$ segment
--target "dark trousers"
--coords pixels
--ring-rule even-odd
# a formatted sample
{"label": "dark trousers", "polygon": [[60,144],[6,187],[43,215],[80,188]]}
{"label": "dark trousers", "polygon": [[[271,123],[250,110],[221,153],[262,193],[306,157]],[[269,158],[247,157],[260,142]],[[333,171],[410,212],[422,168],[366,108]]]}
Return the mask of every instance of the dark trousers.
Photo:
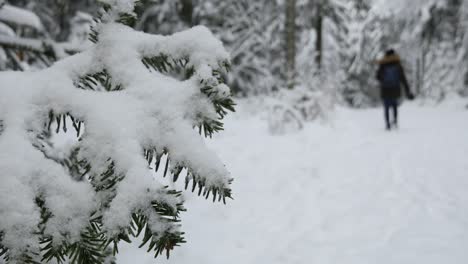
{"label": "dark trousers", "polygon": [[[399,104],[397,99],[385,99],[383,100],[384,108],[384,114],[387,127],[388,128],[392,127],[391,126],[391,124],[395,124],[395,126],[398,122],[398,106]],[[390,111],[394,112],[393,113],[393,122],[390,121]]]}

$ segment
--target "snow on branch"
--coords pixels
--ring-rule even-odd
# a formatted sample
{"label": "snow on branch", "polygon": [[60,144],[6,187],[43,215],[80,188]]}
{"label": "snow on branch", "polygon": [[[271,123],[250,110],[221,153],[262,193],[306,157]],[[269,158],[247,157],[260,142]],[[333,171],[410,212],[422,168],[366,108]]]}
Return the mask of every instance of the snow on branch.
{"label": "snow on branch", "polygon": [[0,21],[12,24],[23,26],[27,26],[32,28],[38,31],[44,30],[44,27],[38,16],[32,12],[28,10],[17,7],[11,5],[5,4],[2,5],[2,2],[0,2]]}
{"label": "snow on branch", "polygon": [[[127,227],[145,218],[154,241],[166,234],[178,233],[178,227],[167,215],[176,217],[182,203],[179,193],[168,190],[154,179],[148,167],[160,164],[163,155],[168,154],[168,161],[164,168],[176,181],[184,168],[186,187],[220,200],[231,197],[230,174],[216,155],[206,147],[198,129],[209,136],[222,128],[221,120],[233,107],[229,89],[223,82],[222,75],[229,64],[229,57],[222,44],[205,27],[198,27],[170,36],[156,36],[138,32],[118,23],[104,23],[97,26],[98,42],[88,50],[65,59],[42,71],[29,73],[7,72],[0,73],[0,175],[0,247],[7,247],[9,257],[19,259],[26,254],[39,252],[39,241],[58,245],[64,241],[73,243],[81,240],[90,223],[98,222],[108,240],[126,236],[133,231]],[[71,122],[80,136],[78,142],[65,153],[54,152],[50,130],[67,130]],[[180,64],[188,70],[187,79],[177,79],[160,68],[173,67]],[[108,0],[109,4],[120,4],[133,1]],[[174,245],[156,246],[157,253]],[[119,5],[119,12],[128,11],[124,5]]]}
{"label": "snow on branch", "polygon": [[29,51],[39,54],[46,54],[51,57],[58,58],[65,57],[65,54],[74,54],[79,52],[83,49],[77,45],[75,46],[71,45],[67,43],[56,43],[50,40],[42,40],[26,38],[19,37],[13,36],[4,36],[0,35],[0,46],[6,49]]}

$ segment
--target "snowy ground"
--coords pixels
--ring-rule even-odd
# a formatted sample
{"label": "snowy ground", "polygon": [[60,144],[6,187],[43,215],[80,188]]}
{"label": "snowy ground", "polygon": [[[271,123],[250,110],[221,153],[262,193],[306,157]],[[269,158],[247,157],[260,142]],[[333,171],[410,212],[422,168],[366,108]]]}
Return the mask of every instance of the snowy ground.
{"label": "snowy ground", "polygon": [[311,263],[326,264],[415,264],[468,263],[468,142],[466,135],[468,128],[468,112],[459,101],[434,108],[407,104],[403,106],[400,131],[393,133],[384,132],[381,109],[359,111],[339,109],[332,125],[311,124],[305,130],[285,136],[270,136],[267,131],[267,124],[258,117],[239,114],[227,122],[226,131],[212,141],[212,146],[227,164],[235,178],[234,189],[235,199],[226,206],[214,204],[189,195],[187,205],[189,211],[182,217],[188,243],[177,249],[169,261],[153,259],[142,250],[126,247],[118,263],[237,264],[307,264]]}

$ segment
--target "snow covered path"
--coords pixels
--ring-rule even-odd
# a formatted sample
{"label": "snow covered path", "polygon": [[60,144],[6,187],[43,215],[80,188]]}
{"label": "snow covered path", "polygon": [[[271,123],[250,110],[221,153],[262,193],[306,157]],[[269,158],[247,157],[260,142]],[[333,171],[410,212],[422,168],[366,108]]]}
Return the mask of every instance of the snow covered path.
{"label": "snow covered path", "polygon": [[310,125],[303,131],[285,136],[272,136],[267,133],[266,123],[257,117],[245,117],[238,115],[227,123],[225,132],[214,140],[212,146],[225,162],[235,178],[233,187],[235,199],[226,206],[211,203],[194,196],[188,196],[187,207],[190,211],[182,217],[188,243],[177,249],[169,261],[153,259],[142,250],[127,248],[118,263],[237,264],[313,264],[412,264],[416,263],[433,264],[464,264],[468,262],[468,141],[466,135],[468,128],[468,112],[458,103],[433,108],[406,104],[402,109],[400,131],[392,133],[384,132],[381,109],[359,111],[339,109],[332,126]]}

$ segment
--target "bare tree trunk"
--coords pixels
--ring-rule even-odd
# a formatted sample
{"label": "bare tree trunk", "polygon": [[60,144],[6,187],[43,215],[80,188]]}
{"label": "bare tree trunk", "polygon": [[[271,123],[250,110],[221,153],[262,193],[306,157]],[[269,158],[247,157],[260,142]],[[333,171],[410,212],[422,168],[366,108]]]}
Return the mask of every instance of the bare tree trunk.
{"label": "bare tree trunk", "polygon": [[422,71],[421,58],[418,57],[416,60],[416,89],[415,94],[418,95],[420,94],[422,84],[421,71]]}
{"label": "bare tree trunk", "polygon": [[67,1],[59,0],[55,0],[55,4],[57,19],[58,24],[59,24],[60,31],[58,35],[57,37],[56,35],[56,40],[61,42],[65,41],[68,37],[70,33],[69,15],[69,2]]}
{"label": "bare tree trunk", "polygon": [[289,89],[293,89],[295,85],[296,70],[295,65],[296,67],[296,15],[297,17],[296,8],[296,0],[286,0],[286,9],[285,7],[286,15],[285,23],[286,61],[286,79],[287,85]]}
{"label": "bare tree trunk", "polygon": [[323,10],[322,3],[319,2],[317,5],[316,13],[316,23],[315,27],[317,36],[316,39],[316,54],[317,52],[316,59],[316,63],[319,70],[321,70],[322,66],[323,45]]}
{"label": "bare tree trunk", "polygon": [[193,18],[194,6],[192,0],[180,0],[181,5],[182,5],[179,11],[179,14],[181,18],[187,25],[192,26],[193,24]]}

